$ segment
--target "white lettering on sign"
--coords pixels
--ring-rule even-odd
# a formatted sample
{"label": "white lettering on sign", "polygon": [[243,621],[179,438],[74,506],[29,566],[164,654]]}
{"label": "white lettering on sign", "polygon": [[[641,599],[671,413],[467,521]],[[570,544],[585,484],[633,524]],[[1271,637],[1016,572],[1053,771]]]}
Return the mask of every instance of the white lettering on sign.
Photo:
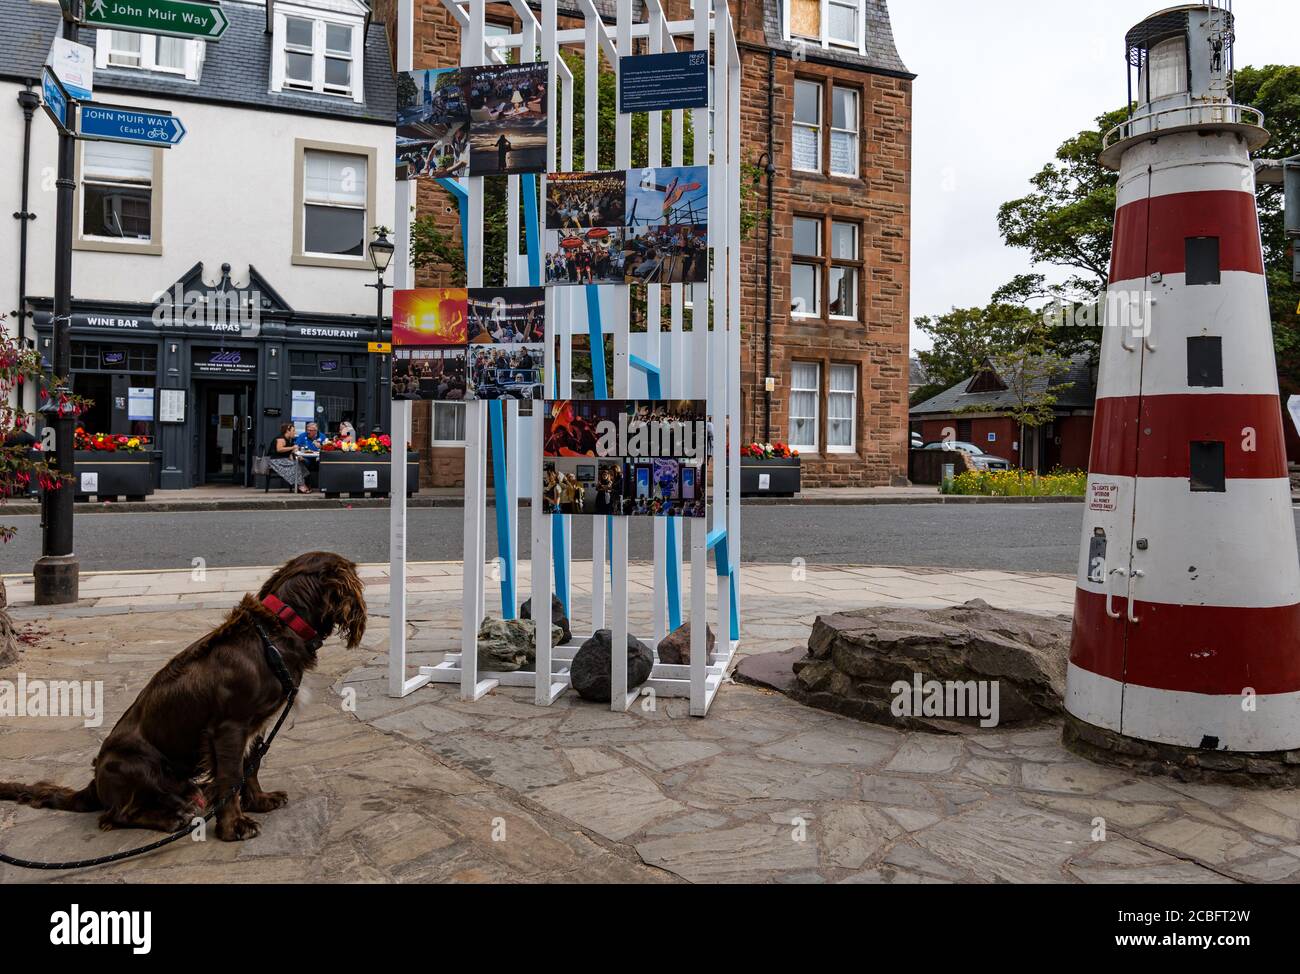
{"label": "white lettering on sign", "polygon": [[1100,482],[1089,483],[1089,509],[1095,511],[1117,511],[1119,484]]}

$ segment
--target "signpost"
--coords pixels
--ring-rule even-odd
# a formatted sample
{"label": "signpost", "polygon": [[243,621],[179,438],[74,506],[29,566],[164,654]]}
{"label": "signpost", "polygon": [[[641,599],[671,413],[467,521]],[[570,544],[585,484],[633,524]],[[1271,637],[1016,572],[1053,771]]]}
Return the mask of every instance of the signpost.
{"label": "signpost", "polygon": [[74,110],[72,100],[52,69],[47,65],[42,68],[42,100],[44,109],[62,133],[71,135],[72,129],[69,116]]}
{"label": "signpost", "polygon": [[141,144],[169,148],[180,143],[187,131],[180,119],[170,113],[120,106],[97,104],[82,104],[78,113],[77,136],[86,139]]}
{"label": "signpost", "polygon": [[219,5],[183,0],[86,0],[81,22],[88,26],[117,29],[212,41],[218,40],[227,29],[229,22]]}

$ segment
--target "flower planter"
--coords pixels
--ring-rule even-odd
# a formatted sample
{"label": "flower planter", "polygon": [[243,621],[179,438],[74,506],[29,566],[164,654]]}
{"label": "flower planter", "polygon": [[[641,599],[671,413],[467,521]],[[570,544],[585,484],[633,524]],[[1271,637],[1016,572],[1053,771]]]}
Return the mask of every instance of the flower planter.
{"label": "flower planter", "polygon": [[93,496],[100,501],[124,499],[130,501],[141,501],[154,492],[157,475],[157,461],[153,451],[114,452],[74,450],[75,496],[80,501]]}
{"label": "flower planter", "polygon": [[[327,497],[337,497],[343,494],[351,496],[386,496],[390,493],[391,455],[362,452],[325,451],[320,454],[317,487]],[[409,497],[418,490],[419,458],[415,451],[408,451],[406,467],[406,492]]]}
{"label": "flower planter", "polygon": [[741,496],[767,496],[792,497],[800,491],[801,481],[800,457],[763,459],[741,456]]}

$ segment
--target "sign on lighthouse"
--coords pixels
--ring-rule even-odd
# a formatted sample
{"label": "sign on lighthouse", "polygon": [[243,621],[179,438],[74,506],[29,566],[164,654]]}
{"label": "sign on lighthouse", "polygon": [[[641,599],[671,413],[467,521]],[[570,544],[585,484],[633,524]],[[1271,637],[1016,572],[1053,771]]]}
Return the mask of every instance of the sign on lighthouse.
{"label": "sign on lighthouse", "polygon": [[1209,2],[1169,8],[1140,22],[1126,36],[1132,116],[1105,137],[1102,163],[1119,171],[1110,283],[1108,309],[1120,308],[1104,329],[1067,686],[1067,741],[1098,750],[1192,767],[1246,768],[1245,756],[1300,748],[1300,577],[1250,153],[1268,141],[1261,114],[1230,100],[1234,16],[1224,3]]}

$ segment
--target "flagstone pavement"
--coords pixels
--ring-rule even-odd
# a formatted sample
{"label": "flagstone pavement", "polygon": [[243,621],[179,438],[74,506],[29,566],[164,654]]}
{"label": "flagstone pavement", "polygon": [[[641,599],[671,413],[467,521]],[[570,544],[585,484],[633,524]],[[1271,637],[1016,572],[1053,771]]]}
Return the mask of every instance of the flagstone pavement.
{"label": "flagstone pavement", "polygon": [[[806,708],[778,694],[728,682],[705,719],[686,716],[685,701],[668,698],[621,715],[566,693],[550,709],[534,707],[529,690],[503,688],[474,703],[459,700],[453,687],[431,685],[398,700],[386,696],[387,580],[383,566],[364,566],[372,622],[362,648],[350,652],[331,639],[306,684],[311,693],[266,759],[263,782],[291,794],[287,808],[261,817],[262,835],[244,843],[184,840],[150,855],[99,869],[49,875],[0,866],[0,882],[345,882],[498,881],[527,882],[1288,882],[1300,877],[1300,792],[1243,790],[1142,777],[1088,763],[1061,748],[1059,724],[946,736],[901,732]],[[98,744],[144,682],[171,655],[215,624],[240,594],[259,585],[268,568],[196,572],[85,575],[79,605],[52,610],[32,606],[30,578],[6,578],[15,616],[33,640],[17,665],[0,671],[0,681],[48,679],[103,680],[106,704],[103,724],[87,728],[81,718],[0,717],[0,778],[82,785]],[[743,653],[783,651],[803,642],[818,613],[877,604],[949,605],[980,597],[994,605],[1051,613],[1069,612],[1074,583],[1067,577],[990,571],[746,565],[742,576]],[[152,840],[153,832],[98,832],[94,817],[2,804],[0,808],[0,851],[29,858],[68,859],[108,853]],[[411,667],[437,661],[460,638],[460,563],[428,563],[408,567],[408,641]],[[576,632],[590,605],[590,565],[574,568]],[[643,606],[651,585],[650,566],[636,564],[629,575],[633,605]],[[648,609],[631,612],[634,631],[650,628]],[[500,610],[489,588],[488,612]]]}

